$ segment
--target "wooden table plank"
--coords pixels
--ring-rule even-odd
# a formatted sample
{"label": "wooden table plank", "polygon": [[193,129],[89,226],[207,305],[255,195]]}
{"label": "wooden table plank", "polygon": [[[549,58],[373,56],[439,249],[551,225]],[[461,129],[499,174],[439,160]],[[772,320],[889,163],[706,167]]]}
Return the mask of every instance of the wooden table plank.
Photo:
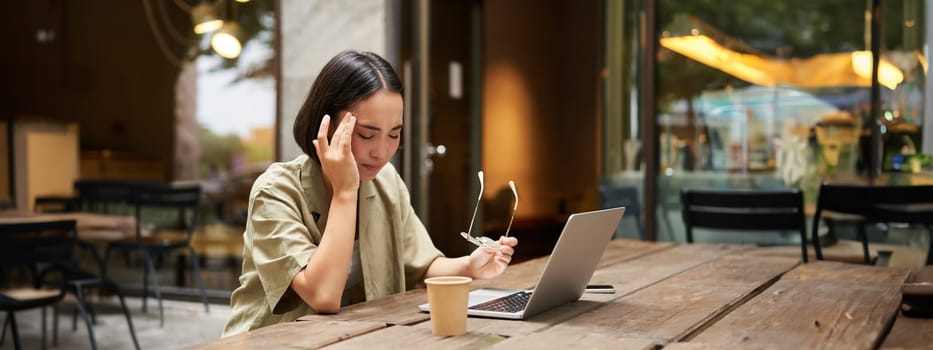
{"label": "wooden table plank", "polygon": [[[532,288],[537,281],[549,258],[545,256],[527,261],[510,267],[506,272],[496,278],[485,280],[476,280],[471,284],[471,289],[488,288],[511,289],[523,289]],[[665,242],[651,242],[632,240],[618,239],[611,241],[604,252],[598,265],[599,268],[638,258],[647,255],[673,247],[673,244]]]}
{"label": "wooden table plank", "polygon": [[637,258],[643,256],[662,250],[671,248],[675,246],[672,242],[656,242],[620,239],[610,241],[597,267],[601,268]]}
{"label": "wooden table plank", "polygon": [[[559,324],[579,315],[587,313],[604,305],[604,301],[584,300],[592,295],[585,295],[580,300],[562,305],[520,321],[514,320],[473,317],[468,318],[468,322],[467,327],[470,332],[474,332],[494,334],[506,337],[514,337],[527,334]],[[416,326],[423,326],[430,327],[430,322],[425,322]]]}
{"label": "wooden table plank", "polygon": [[[416,289],[365,303],[344,307],[337,315],[310,315],[299,317],[299,321],[354,320],[383,322],[390,325],[408,325],[418,323],[429,319],[429,315],[418,311],[417,306],[427,301],[426,291],[422,289]],[[506,273],[495,279],[487,280],[477,280],[472,283],[471,289],[488,288],[492,287],[506,289],[529,288],[536,282],[547,260],[547,256],[510,266]],[[600,264],[611,264],[633,259],[672,247],[672,244],[629,240],[612,240],[606,250]]]}
{"label": "wooden table plank", "polygon": [[[362,340],[353,339],[328,348],[408,348],[413,343],[418,346],[427,346],[431,348],[481,348],[494,344],[493,348],[502,348],[496,341],[507,339],[494,333],[528,334],[530,330],[542,328],[566,318],[563,314],[567,309],[592,309],[600,305],[591,302],[580,302],[563,306],[541,315],[545,317],[532,321],[497,320],[473,318],[468,319],[468,334],[455,342],[430,335],[430,320],[409,327],[403,326],[390,327],[386,330],[364,335]],[[552,344],[551,348],[562,348],[566,346],[581,346],[594,349],[652,349],[656,346],[654,341],[642,339],[626,339],[610,334],[576,334],[577,338],[565,338],[558,333],[547,335],[557,337],[550,342],[547,337],[532,337],[533,343],[523,344],[524,340],[507,343],[508,348],[531,349],[543,348],[539,344]],[[398,332],[404,332],[400,338]]]}
{"label": "wooden table plank", "polygon": [[420,288],[363,303],[343,307],[336,315],[321,315],[313,314],[299,317],[297,321],[305,321],[326,322],[336,320],[351,320],[377,322],[389,325],[408,325],[422,322],[429,319],[429,314],[418,311],[417,306],[427,302],[426,289]]}
{"label": "wooden table plank", "polygon": [[882,349],[888,349],[892,350],[897,349],[933,349],[933,318],[927,319],[906,317],[899,315],[896,319],[894,324],[881,346]]}
{"label": "wooden table plank", "polygon": [[862,284],[788,278],[780,280],[762,293],[712,325],[689,341],[706,344],[714,348],[769,348],[808,349],[826,347],[845,349],[871,349],[877,347],[894,318],[900,303],[900,287],[892,284]]}
{"label": "wooden table plank", "polygon": [[616,293],[604,295],[606,300],[612,300],[643,288],[688,269],[725,255],[746,249],[746,247],[731,245],[715,245],[693,244],[676,246],[672,248],[654,252],[632,260],[620,263],[597,270],[591,279],[592,283],[611,284],[615,287]]}
{"label": "wooden table plank", "polygon": [[485,348],[506,338],[497,335],[470,331],[463,335],[454,337],[443,337],[432,335],[429,322],[424,322],[429,325],[425,327],[395,326],[386,328],[382,330],[355,337],[327,347],[326,349],[434,349],[468,349]]}
{"label": "wooden table plank", "polygon": [[869,284],[902,285],[910,274],[910,270],[901,268],[884,268],[866,265],[841,263],[837,262],[821,261],[817,261],[801,265],[786,274],[782,279],[789,279],[830,282],[846,283]]}
{"label": "wooden table plank", "polygon": [[616,294],[587,293],[579,300],[531,317],[523,321],[502,320],[482,318],[470,318],[467,325],[471,331],[491,333],[511,337],[526,335],[556,325],[600,307],[610,301],[663,280],[671,276],[709,260],[744,249],[738,246],[702,245],[688,245],[653,251],[630,260],[623,260],[616,264],[597,271],[592,279],[593,283],[612,283],[616,289]]}
{"label": "wooden table plank", "polygon": [[[673,349],[772,348],[810,348],[827,347],[852,349],[871,348],[881,345],[892,323],[896,325],[884,345],[891,348],[921,346],[930,339],[916,336],[932,326],[925,320],[893,321],[900,304],[900,288],[910,272],[905,269],[888,269],[869,266],[822,262],[799,265],[799,257],[773,257],[757,255],[748,246],[726,245],[687,245],[673,246],[634,241],[613,241],[602,257],[591,283],[609,283],[615,286],[617,294],[586,294],[579,300],[520,321],[469,317],[467,334],[459,337],[436,337],[431,334],[428,314],[417,311],[417,305],[427,301],[425,290],[419,289],[343,308],[338,315],[310,315],[300,318],[307,321],[276,325],[202,345],[198,349],[233,348],[443,348],[467,349],[480,348],[618,348],[651,349],[660,346]],[[543,258],[512,266],[500,279],[474,282],[472,288],[526,288],[535,283],[547,260]]]}
{"label": "wooden table plank", "polygon": [[716,350],[721,349],[708,344],[696,342],[679,342],[669,344],[663,347],[664,350]]}
{"label": "wooden table plank", "polygon": [[605,306],[538,333],[545,334],[555,331],[564,332],[569,331],[584,334],[610,334],[626,338],[650,339],[661,345],[684,338],[750,298],[799,263],[797,259],[774,257],[757,258],[753,263],[746,254],[738,253],[724,256],[688,270],[614,301]]}
{"label": "wooden table plank", "polygon": [[655,342],[647,339],[634,339],[626,338],[616,334],[606,334],[582,332],[569,329],[564,329],[543,333],[528,337],[513,337],[493,345],[490,349],[510,350],[535,349],[576,349],[613,350],[620,349],[643,350],[652,350],[656,348]]}
{"label": "wooden table plank", "polygon": [[[629,268],[615,272],[626,280],[625,287],[614,294],[586,294],[579,302],[568,304],[533,317],[524,322],[479,318],[469,318],[469,330],[505,336],[513,336],[525,334],[556,324],[596,308],[606,301],[617,298],[631,290],[636,290],[702,262],[689,263],[689,260],[709,259],[741,249],[734,246],[698,245],[677,247],[675,252],[667,253],[669,245],[661,243],[658,248],[652,243],[619,240],[612,242],[604,257],[609,261],[622,262]],[[384,322],[391,325],[410,325],[429,320],[429,315],[418,311],[416,306],[427,301],[425,289],[417,289],[376,300],[343,308],[337,315],[310,315],[299,317],[299,321],[355,320]],[[536,281],[546,262],[546,258],[527,261],[510,267],[504,276],[491,281],[505,284],[501,286],[484,283],[489,281],[474,281],[471,289],[486,288],[493,286],[500,288],[527,288]],[[658,264],[670,264],[670,268],[658,268]],[[661,256],[643,260],[657,254]],[[533,272],[534,280],[530,279]]]}
{"label": "wooden table plank", "polygon": [[[342,308],[337,315],[308,315],[298,318],[299,321],[356,320],[384,322],[390,325],[409,325],[430,320],[430,315],[418,311],[417,306],[427,302],[427,295],[424,289],[417,289],[364,303]],[[549,326],[598,307],[600,302],[617,296],[609,294],[587,294],[582,299],[583,303],[574,303],[537,316],[534,320],[526,323],[504,320],[482,319],[470,319],[470,329],[487,329],[492,333],[506,335],[526,334],[538,329]],[[537,280],[547,261],[547,257],[527,261],[510,267],[505,274],[496,279],[473,281],[470,289],[488,288],[492,287],[506,289],[531,287]],[[636,261],[641,257],[672,247],[668,244],[627,240],[613,240],[607,248],[600,263],[605,264],[615,262]],[[728,251],[712,246],[697,246],[677,255],[688,255],[701,250],[723,254]],[[655,279],[644,279],[648,284],[673,274],[667,273]],[[656,259],[644,264],[634,264],[646,268],[656,264]]]}
{"label": "wooden table plank", "polygon": [[[585,294],[576,302],[567,304],[521,321],[480,318],[469,318],[468,323],[468,329],[472,331],[488,333],[511,337],[516,337],[529,334],[558,324],[601,307],[607,302],[621,297],[633,291],[641,289],[696,265],[683,262],[688,257],[702,257],[711,259],[717,255],[735,251],[730,249],[723,250],[716,246],[697,245],[677,247],[675,251],[663,250],[635,259],[624,262],[625,268],[614,270],[613,275],[614,279],[608,280],[593,278],[594,283],[612,283],[616,288],[616,294],[605,294],[589,293]],[[613,283],[618,280],[625,280],[621,283]]]}
{"label": "wooden table plank", "polygon": [[89,240],[114,240],[135,236],[136,220],[134,216],[116,215],[109,215],[85,212],[53,213],[37,213],[18,211],[0,211],[0,224],[10,224],[65,220],[75,220],[78,238]]}
{"label": "wooden table plank", "polygon": [[198,345],[188,348],[201,350],[212,349],[234,350],[239,349],[277,349],[281,348],[300,349],[315,349],[359,335],[387,327],[384,323],[359,321],[334,321],[314,323],[306,322],[296,322],[280,323],[215,341]]}
{"label": "wooden table plank", "polygon": [[755,256],[744,250],[723,256],[704,264],[699,265],[672,278],[670,283],[679,283],[685,285],[707,285],[711,286],[732,285],[742,286],[755,285],[760,285],[769,280],[779,278],[787,272],[799,268],[800,259],[781,257],[761,257]]}
{"label": "wooden table plank", "polygon": [[[723,254],[736,251],[736,248],[724,249],[720,246],[703,245],[678,247],[672,252],[668,251],[669,245],[663,245],[663,249],[647,249],[643,242],[633,241],[619,241],[613,243],[603,256],[619,265],[626,265],[631,277],[638,276],[642,278],[631,278],[621,290],[617,289],[615,294],[584,294],[579,301],[560,306],[522,321],[470,317],[466,325],[471,332],[486,333],[509,337],[524,335],[555,325],[602,306],[607,301],[618,298],[632,290],[636,290],[666,278],[683,270]],[[534,265],[539,275],[545,260],[528,261],[521,265]],[[682,259],[697,259],[692,263],[686,262]],[[429,321],[423,324],[430,325]]]}

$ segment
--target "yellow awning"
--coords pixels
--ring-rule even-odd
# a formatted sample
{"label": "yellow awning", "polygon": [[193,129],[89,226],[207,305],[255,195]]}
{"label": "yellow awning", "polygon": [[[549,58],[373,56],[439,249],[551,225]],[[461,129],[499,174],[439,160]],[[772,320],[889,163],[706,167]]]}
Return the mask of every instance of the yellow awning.
{"label": "yellow awning", "polygon": [[[871,65],[872,55],[870,51],[857,51],[845,53],[822,54],[803,59],[781,59],[737,52],[723,46],[705,35],[692,35],[661,38],[659,42],[662,46],[699,62],[756,85],[771,86],[779,84],[806,87],[861,86],[871,86]],[[903,73],[894,65],[882,58],[879,64],[879,81],[881,85],[893,90],[904,80]]]}

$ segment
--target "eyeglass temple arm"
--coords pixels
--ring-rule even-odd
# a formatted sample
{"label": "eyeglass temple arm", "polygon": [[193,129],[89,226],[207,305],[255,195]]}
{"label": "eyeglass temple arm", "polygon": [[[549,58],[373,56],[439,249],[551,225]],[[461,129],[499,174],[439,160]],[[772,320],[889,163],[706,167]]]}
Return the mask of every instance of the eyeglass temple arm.
{"label": "eyeglass temple arm", "polygon": [[518,194],[515,186],[514,181],[510,180],[509,182],[509,186],[511,189],[513,193],[515,201],[515,204],[513,208],[512,214],[510,218],[509,224],[505,233],[504,236],[507,237],[509,236],[510,229],[512,225],[516,211],[518,206],[519,200]]}
{"label": "eyeglass temple arm", "polygon": [[472,229],[477,213],[484,189],[484,175],[483,171],[479,171],[477,175],[479,180],[480,188],[473,215],[468,229],[467,234],[472,236]]}

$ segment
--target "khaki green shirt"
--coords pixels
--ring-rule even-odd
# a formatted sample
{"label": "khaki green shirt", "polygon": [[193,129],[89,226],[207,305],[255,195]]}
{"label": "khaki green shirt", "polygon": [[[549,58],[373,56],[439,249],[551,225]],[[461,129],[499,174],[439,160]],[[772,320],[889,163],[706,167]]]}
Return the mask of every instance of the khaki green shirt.
{"label": "khaki green shirt", "polygon": [[[289,162],[274,163],[255,181],[250,193],[247,225],[243,236],[244,242],[242,273],[239,279],[241,285],[233,292],[231,299],[232,314],[226,325],[223,336],[228,336],[280,322],[290,322],[301,316],[315,312],[289,286],[298,272],[306,266],[321,240],[327,220],[330,203],[319,164],[305,154]],[[365,181],[360,184],[358,232],[363,279],[362,288],[345,290],[343,304],[375,299],[414,288],[422,280],[427,267],[442,254],[433,244],[425,228],[412,209],[407,188],[393,166],[388,163],[372,181]]]}

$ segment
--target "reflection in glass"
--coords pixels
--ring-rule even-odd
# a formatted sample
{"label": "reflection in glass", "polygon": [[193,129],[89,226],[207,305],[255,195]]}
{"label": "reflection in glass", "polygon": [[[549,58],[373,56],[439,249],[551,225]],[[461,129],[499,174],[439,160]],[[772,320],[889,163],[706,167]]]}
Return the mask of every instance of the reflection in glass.
{"label": "reflection in glass", "polygon": [[743,2],[667,0],[658,2],[658,28],[656,119],[659,133],[658,218],[662,229],[671,228],[668,237],[683,237],[677,193],[683,188],[801,188],[808,203],[816,198],[817,185],[823,181],[866,183],[872,126],[883,125],[883,169],[905,172],[921,150],[923,90],[926,75],[923,66],[923,37],[925,2],[914,0],[885,3],[878,76],[881,87],[882,116],[870,115],[871,62],[868,2],[833,2],[748,0]]}

